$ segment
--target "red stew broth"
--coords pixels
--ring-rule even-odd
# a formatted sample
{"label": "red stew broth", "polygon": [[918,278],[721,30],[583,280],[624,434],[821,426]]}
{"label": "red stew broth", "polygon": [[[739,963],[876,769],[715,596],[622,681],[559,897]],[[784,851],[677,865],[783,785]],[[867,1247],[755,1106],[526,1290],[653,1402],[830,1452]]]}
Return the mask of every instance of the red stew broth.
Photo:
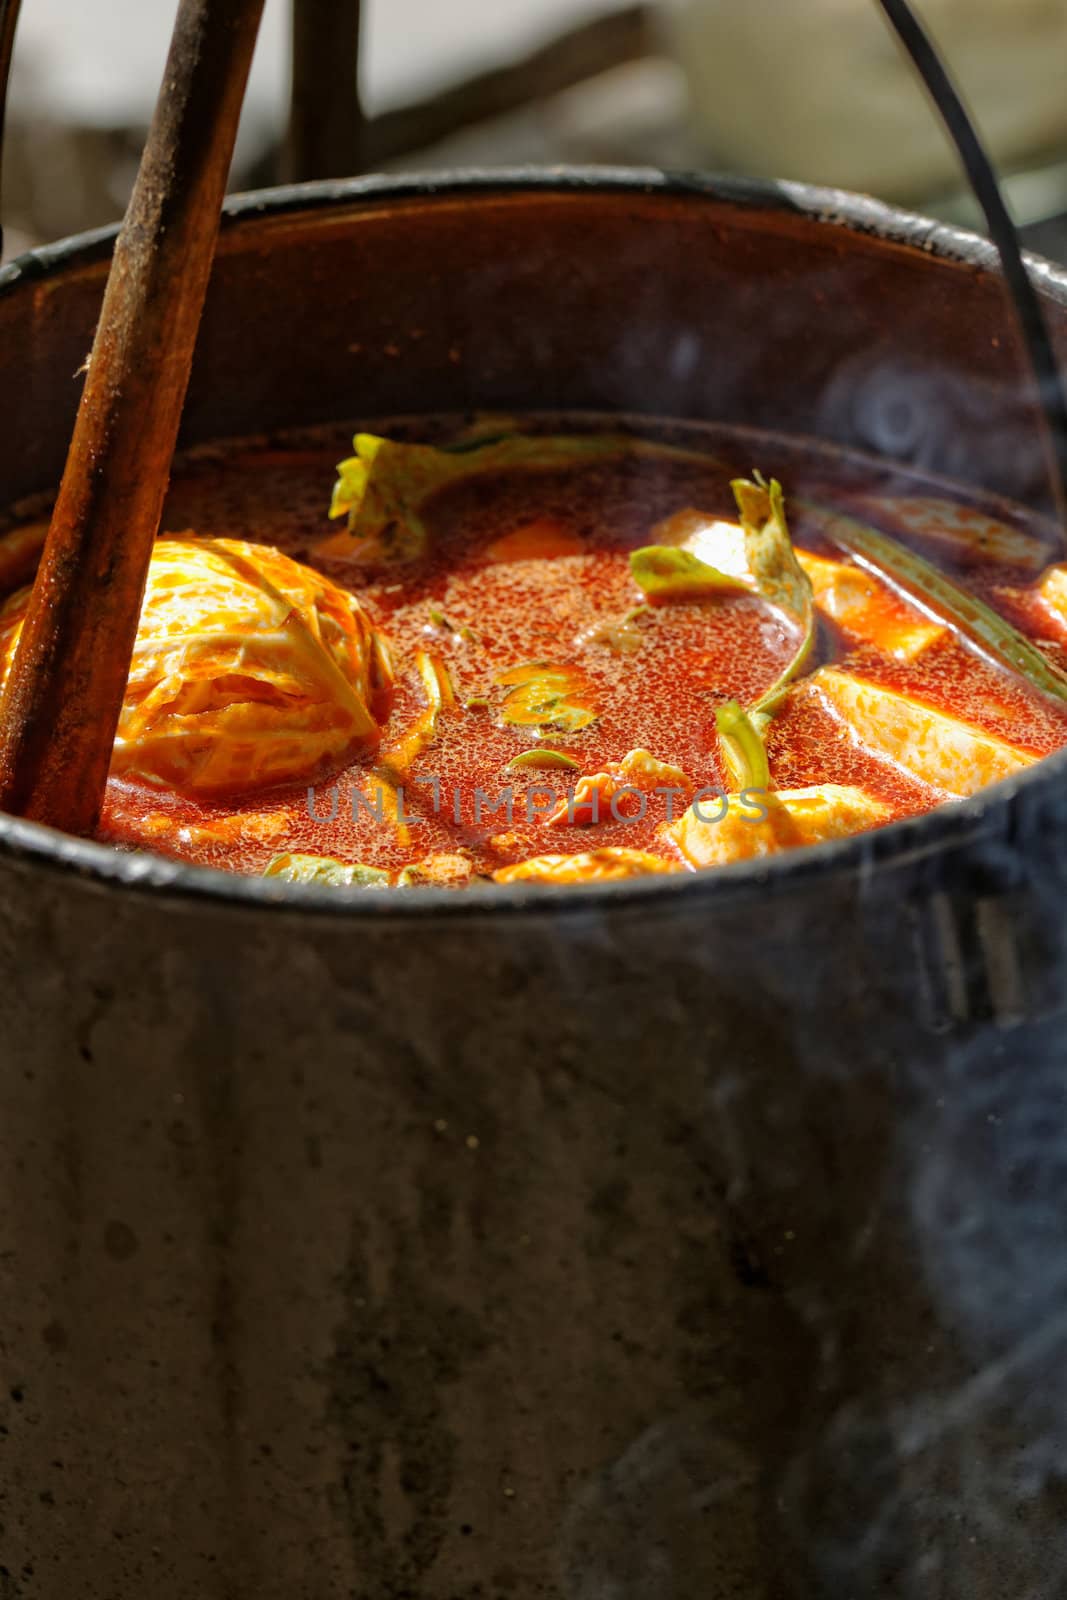
{"label": "red stew broth", "polygon": [[[385,740],[405,731],[424,707],[413,659],[418,648],[434,650],[451,673],[458,704],[440,717],[437,737],[412,768],[430,783],[404,785],[407,837],[373,814],[373,755],[316,781],[311,805],[307,784],[207,805],[125,781],[110,782],[100,838],[238,872],[259,873],[278,851],[304,851],[395,870],[437,852],[468,852],[479,874],[549,851],[567,853],[614,845],[671,855],[656,833],[667,816],[668,797],[649,795],[645,818],[552,828],[526,814],[527,791],[564,795],[569,785],[640,746],[683,770],[700,786],[727,785],[715,738],[715,708],[730,698],[749,704],[776,680],[796,649],[795,634],[759,598],[743,596],[652,608],[639,617],[640,650],[620,654],[590,636],[643,602],[629,571],[628,551],[651,541],[654,524],[687,507],[736,521],[730,478],[757,469],[780,478],[788,494],[844,509],[877,493],[947,494],[945,488],[839,452],[729,429],[673,430],[672,437],[710,452],[707,462],[623,457],[551,470],[516,470],[463,481],[437,493],[423,513],[432,535],[430,553],[413,564],[367,574],[347,563],[316,559],[315,544],[337,526],[325,518],[336,462],[347,450],[349,435],[334,428],[292,440],[205,450],[177,464],[163,529],[270,543],[352,589],[390,640],[398,678]],[[908,663],[851,643],[824,621],[823,657],[931,704],[1040,756],[1067,742],[1067,713],[948,634]],[[894,817],[928,811],[942,796],[863,750],[813,698],[793,695],[770,725],[768,748],[774,785],[782,790],[829,782],[862,786],[889,806]],[[592,726],[575,733],[503,725],[494,680],[503,670],[534,660],[566,663],[586,680],[581,700],[599,713]],[[1060,632],[1032,596],[1033,575],[990,564],[962,574],[971,588],[1062,659]],[[535,524],[576,552],[534,559],[494,559],[491,547]],[[539,745],[563,752],[579,763],[575,771],[509,771],[510,759]],[[790,530],[798,547],[844,560],[790,510]],[[501,809],[476,819],[476,794],[495,796],[511,785],[513,821]],[[393,436],[434,439],[432,424],[389,429]],[[1028,528],[1027,512],[997,504],[994,514]],[[531,425],[564,431],[559,418]],[[368,797],[353,813],[353,790]]]}

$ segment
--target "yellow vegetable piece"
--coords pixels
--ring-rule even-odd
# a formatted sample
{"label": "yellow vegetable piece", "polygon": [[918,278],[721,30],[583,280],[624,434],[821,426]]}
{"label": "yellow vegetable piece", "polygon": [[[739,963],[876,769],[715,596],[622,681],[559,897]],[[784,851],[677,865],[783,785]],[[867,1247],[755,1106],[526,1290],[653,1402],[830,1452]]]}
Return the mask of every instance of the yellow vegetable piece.
{"label": "yellow vegetable piece", "polygon": [[1067,565],[1056,565],[1049,568],[1042,577],[1037,591],[1038,597],[1044,607],[1060,623],[1067,627]]}
{"label": "yellow vegetable piece", "polygon": [[699,600],[722,595],[734,595],[748,592],[748,585],[740,579],[724,574],[681,546],[651,545],[634,550],[629,557],[631,573],[637,585],[654,605],[679,600]]}
{"label": "yellow vegetable piece", "polygon": [[496,870],[493,875],[495,881],[504,884],[525,881],[562,884],[609,881],[651,874],[673,873],[680,870],[677,864],[646,852],[619,847],[606,847],[599,850],[571,855],[545,854],[517,864]]}
{"label": "yellow vegetable piece", "polygon": [[429,856],[402,869],[396,880],[398,887],[456,887],[468,884],[474,875],[473,863],[468,857],[454,852],[441,852]]}
{"label": "yellow vegetable piece", "polygon": [[829,712],[848,725],[859,744],[948,796],[964,797],[1031,764],[1037,758],[963,721],[947,715],[909,697],[837,669],[824,667],[814,674],[803,691],[816,695]]}
{"label": "yellow vegetable piece", "polygon": [[716,726],[720,749],[733,790],[739,792],[747,788],[768,788],[770,784],[770,770],[761,726],[767,719],[758,712],[750,717],[736,700],[730,700],[716,710]]}
{"label": "yellow vegetable piece", "polygon": [[522,752],[511,759],[507,764],[508,770],[522,770],[526,769],[541,770],[579,770],[580,764],[573,758],[562,752],[547,748],[540,748]]}
{"label": "yellow vegetable piece", "polygon": [[292,817],[286,808],[253,812],[223,813],[193,821],[175,810],[151,810],[137,814],[133,828],[128,815],[123,819],[122,835],[129,841],[145,842],[165,848],[175,848],[192,843],[201,848],[214,846],[229,847],[251,843],[280,846],[292,833]]}
{"label": "yellow vegetable piece", "polygon": [[773,793],[752,790],[720,800],[714,797],[696,801],[676,822],[664,825],[660,832],[691,867],[704,868],[772,854],[865,831],[891,819],[889,808],[860,788],[830,784]]}
{"label": "yellow vegetable piece", "polygon": [[801,634],[795,655],[774,684],[747,710],[751,713],[772,715],[779,708],[792,682],[806,670],[816,645],[816,618],[812,587],[795,554],[788,527],[783,490],[776,479],[768,483],[757,474],[754,480],[736,479],[731,485],[739,509],[749,569],[761,597],[788,615]]}
{"label": "yellow vegetable piece", "polygon": [[639,622],[650,614],[650,608],[643,603],[632,608],[621,617],[608,618],[586,630],[577,637],[576,644],[592,643],[625,655],[638,653],[645,641]]}
{"label": "yellow vegetable piece", "polygon": [[643,790],[653,791],[658,787],[667,787],[691,791],[695,786],[686,773],[678,767],[661,761],[644,748],[635,748],[623,756],[617,767],[618,775],[624,783]]}
{"label": "yellow vegetable piece", "polygon": [[944,628],[911,611],[872,574],[856,566],[819,557],[798,549],[797,558],[812,585],[817,610],[840,626],[844,632],[861,641],[870,643],[899,660],[912,660],[946,632]]}
{"label": "yellow vegetable piece", "polygon": [[584,554],[587,548],[577,536],[569,532],[558,521],[545,517],[525,524],[500,537],[488,546],[484,553],[486,559],[493,562],[516,562],[540,559],[550,559]]}
{"label": "yellow vegetable piece", "polygon": [[274,856],[264,871],[264,876],[291,882],[322,885],[333,887],[356,887],[366,889],[388,887],[390,880],[389,872],[359,863],[346,863],[334,858],[299,852],[287,852]]}
{"label": "yellow vegetable piece", "polygon": [[543,727],[571,733],[579,731],[595,721],[598,714],[578,698],[588,692],[589,685],[580,670],[564,664],[538,661],[521,664],[498,674],[494,682],[506,690],[500,714],[503,722],[515,727]]}
{"label": "yellow vegetable piece", "polygon": [[436,737],[440,712],[455,707],[455,695],[447,667],[436,655],[420,650],[416,654],[415,663],[428,703],[409,728],[382,747],[377,767],[386,777],[403,778]]}

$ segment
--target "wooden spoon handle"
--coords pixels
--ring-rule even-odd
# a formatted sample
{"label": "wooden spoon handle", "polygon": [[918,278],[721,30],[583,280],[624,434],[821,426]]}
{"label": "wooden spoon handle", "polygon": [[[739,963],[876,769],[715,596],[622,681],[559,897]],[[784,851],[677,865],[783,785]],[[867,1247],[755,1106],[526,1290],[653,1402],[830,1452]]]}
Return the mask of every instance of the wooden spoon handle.
{"label": "wooden spoon handle", "polygon": [[119,234],[68,458],[23,631],[0,703],[0,807],[75,833],[91,834],[99,820],[110,759],[127,680],[148,567],[162,511],[220,220],[220,213],[263,0],[181,0],[160,94],[125,222]]}
{"label": "wooden spoon handle", "polygon": [[[6,107],[10,73],[21,0],[0,0],[0,172],[2,168],[4,136],[6,129]],[[3,245],[3,231],[0,225],[0,252]],[[0,207],[0,224],[4,213]]]}

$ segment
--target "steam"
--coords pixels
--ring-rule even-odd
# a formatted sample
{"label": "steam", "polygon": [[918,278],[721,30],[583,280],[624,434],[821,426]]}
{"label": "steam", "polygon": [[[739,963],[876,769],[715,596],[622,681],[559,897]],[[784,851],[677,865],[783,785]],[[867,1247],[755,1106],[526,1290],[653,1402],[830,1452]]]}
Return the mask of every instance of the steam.
{"label": "steam", "polygon": [[[562,1582],[567,1600],[681,1600],[695,1594],[710,1600],[732,1593],[755,1593],[759,1575],[751,1567],[754,1486],[758,1473],[757,1465],[710,1420],[698,1412],[659,1421],[636,1439],[622,1455],[587,1484],[569,1510],[562,1536]],[[674,1554],[681,1544],[692,1553],[686,1571],[680,1571]]]}
{"label": "steam", "polygon": [[903,355],[888,342],[883,349],[865,347],[841,362],[824,393],[819,412],[819,428],[827,437],[851,438],[858,447],[921,470],[931,470],[962,482],[973,481],[978,467],[996,462],[998,491],[1024,503],[1042,502],[1049,492],[1040,439],[1025,399],[1016,386],[985,381]]}
{"label": "steam", "polygon": [[[847,1394],[790,1460],[783,1477],[782,1502],[791,1537],[811,1552],[823,1596],[891,1595],[907,1600],[1050,1600],[1067,1592],[1067,1204],[1067,1080],[1060,1004],[1041,1022],[1042,997],[1028,980],[1034,949],[1043,946],[1045,971],[1060,909],[1012,840],[990,840],[982,865],[959,895],[938,891],[919,901],[925,932],[916,949],[919,968],[941,970],[938,1003],[897,1024],[886,1058],[900,1048],[890,1105],[913,1107],[897,1124],[884,1177],[878,1248],[886,1252],[885,1354],[866,1375],[866,1392]],[[829,1388],[849,1389],[838,1368],[839,1352],[823,1341],[823,1371]],[[877,1347],[879,1306],[863,1304],[859,1334]],[[914,1272],[917,1315],[898,1303],[909,1261]],[[926,1031],[926,1044],[917,1043],[914,1020]],[[910,1319],[914,1342],[901,1343]],[[904,1213],[893,1221],[899,1195]]]}
{"label": "steam", "polygon": [[[763,1306],[785,1301],[797,1327],[767,1326],[754,1339],[782,1369],[786,1391],[780,1451],[763,1423],[749,1436],[703,1406],[657,1419],[581,1485],[560,1531],[565,1600],[714,1600],[737,1593],[778,1600],[1057,1600],[1067,1589],[1067,1087],[1061,998],[1038,974],[1063,971],[1059,880],[1018,842],[1042,837],[1042,819],[1032,814],[1016,834],[989,837],[958,888],[941,877],[901,901],[895,935],[899,962],[885,993],[910,983],[915,1004],[894,1009],[877,989],[854,1001],[877,1031],[858,1058],[847,1054],[857,1017],[839,1012],[840,1037],[828,1037],[825,1000],[834,976],[811,965],[818,940],[792,970],[771,964],[756,1003],[766,1058],[708,1072],[700,1137],[721,1164],[725,1225],[751,1218],[768,1282],[748,1292]],[[862,946],[887,911],[881,883],[841,937]],[[738,1568],[734,1536],[742,1549],[769,1551],[770,1573]],[[613,955],[606,928],[591,919],[582,934]],[[684,1013],[688,994],[684,975],[671,995]],[[783,1017],[779,1050],[765,1018]],[[716,944],[713,959],[729,969],[729,951]],[[747,1409],[760,1401],[752,1389],[740,1398]],[[884,925],[871,948],[886,951]]]}

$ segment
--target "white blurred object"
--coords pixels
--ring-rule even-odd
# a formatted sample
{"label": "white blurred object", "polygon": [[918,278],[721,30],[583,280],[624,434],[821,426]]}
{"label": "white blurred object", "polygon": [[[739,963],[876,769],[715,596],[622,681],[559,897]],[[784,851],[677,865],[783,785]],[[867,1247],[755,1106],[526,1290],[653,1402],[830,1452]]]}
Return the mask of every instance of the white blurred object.
{"label": "white blurred object", "polygon": [[[24,0],[18,30],[12,85],[13,98],[26,95],[27,66],[48,109],[79,125],[144,123],[152,112],[177,7],[177,0]],[[436,0],[365,0],[362,21],[361,85],[367,110],[375,112],[518,54],[558,31],[615,8],[619,0]],[[282,127],[288,94],[290,0],[267,0],[248,89],[247,106],[251,120]]]}
{"label": "white blurred object", "polygon": [[[667,0],[664,17],[667,36],[688,77],[693,125],[709,164],[758,176],[788,178],[873,192],[890,200],[912,201],[959,187],[959,163],[920,84],[874,0]],[[919,0],[918,6],[998,161],[1009,170],[1067,156],[1067,94],[1063,91],[1067,57],[1067,0]]]}

